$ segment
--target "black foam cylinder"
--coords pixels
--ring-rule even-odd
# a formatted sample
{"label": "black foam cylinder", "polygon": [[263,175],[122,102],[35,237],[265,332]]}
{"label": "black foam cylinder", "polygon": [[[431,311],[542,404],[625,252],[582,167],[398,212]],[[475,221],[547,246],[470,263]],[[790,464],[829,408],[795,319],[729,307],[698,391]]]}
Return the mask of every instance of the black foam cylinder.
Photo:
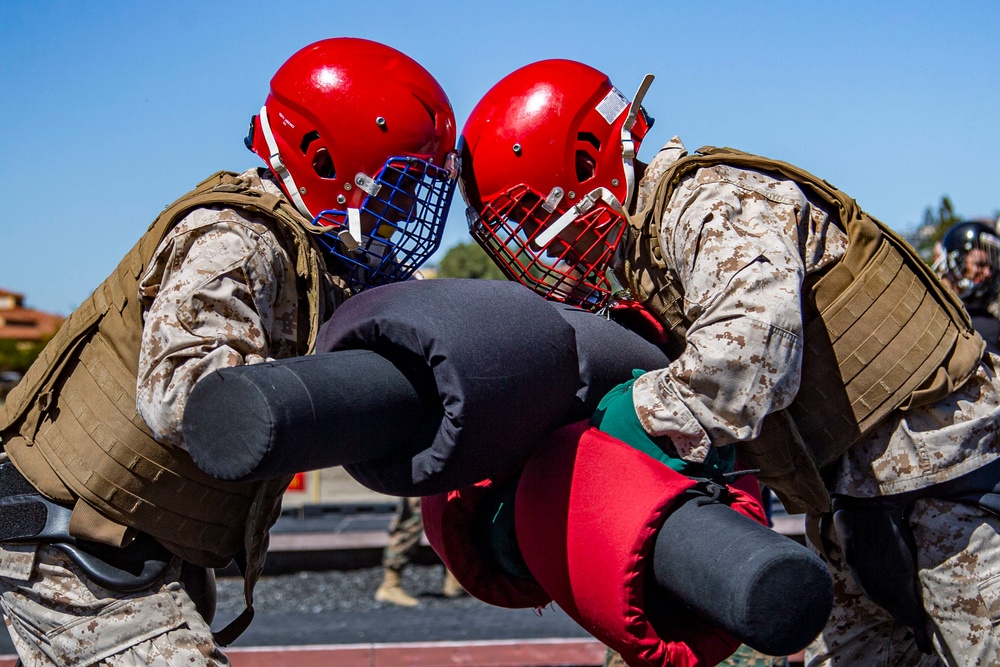
{"label": "black foam cylinder", "polygon": [[[722,504],[695,498],[686,502],[670,514],[657,536],[653,554],[653,569],[656,584],[695,613],[726,631],[750,647],[769,655],[785,655],[797,652],[807,646],[823,628],[832,610],[833,600],[832,578],[823,562],[806,548]],[[649,616],[655,620],[654,609]]]}
{"label": "black foam cylinder", "polygon": [[220,480],[250,480],[271,478],[307,470],[342,465],[383,456],[408,444],[421,447],[412,437],[424,413],[417,390],[393,364],[376,353],[365,350],[348,350],[218,370],[200,380],[192,391],[183,420],[183,432],[188,449],[198,467]]}

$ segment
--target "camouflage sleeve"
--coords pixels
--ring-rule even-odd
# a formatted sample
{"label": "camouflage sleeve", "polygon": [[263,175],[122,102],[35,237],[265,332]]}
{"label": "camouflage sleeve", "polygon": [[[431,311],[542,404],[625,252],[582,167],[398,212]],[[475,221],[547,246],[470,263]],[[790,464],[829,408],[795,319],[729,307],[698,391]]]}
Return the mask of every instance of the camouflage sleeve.
{"label": "camouflage sleeve", "polygon": [[183,219],[163,240],[140,283],[140,295],[147,304],[141,341],[137,390],[137,408],[157,439],[183,447],[181,424],[186,401],[195,383],[204,375],[222,367],[258,363],[270,357],[270,338],[276,314],[276,292],[290,270],[288,256],[264,225],[244,219],[233,211],[196,210]]}
{"label": "camouflage sleeve", "polygon": [[644,428],[653,436],[669,436],[682,459],[702,462],[712,446],[721,446],[755,437],[766,414],[788,406],[798,391],[801,369],[802,325],[800,299],[805,267],[799,248],[799,230],[803,215],[809,218],[809,203],[796,186],[761,175],[724,166],[701,170],[674,192],[662,220],[661,242],[666,260],[676,273],[685,292],[684,310],[691,322],[685,352],[666,368],[652,371],[639,378],[634,385],[634,405]]}

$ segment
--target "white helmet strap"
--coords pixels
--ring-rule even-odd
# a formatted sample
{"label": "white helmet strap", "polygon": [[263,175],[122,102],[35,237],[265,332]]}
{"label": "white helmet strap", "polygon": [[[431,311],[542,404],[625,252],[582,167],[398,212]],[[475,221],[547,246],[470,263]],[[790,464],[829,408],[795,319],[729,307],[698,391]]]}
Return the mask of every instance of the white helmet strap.
{"label": "white helmet strap", "polygon": [[362,237],[360,210],[356,208],[347,208],[348,232],[352,239],[356,244],[360,244]]}
{"label": "white helmet strap", "polygon": [[612,192],[603,187],[598,187],[583,197],[580,202],[570,208],[535,238],[534,243],[540,248],[545,248],[565,229],[577,218],[593,208],[598,200],[602,200],[618,213],[625,214]]}
{"label": "white helmet strap", "polygon": [[268,163],[273,172],[280,178],[286,190],[299,212],[311,221],[314,217],[303,201],[291,174],[281,160],[279,150],[270,126],[266,106],[262,106],[259,115],[262,132],[269,151]]}
{"label": "white helmet strap", "polygon": [[625,210],[629,210],[635,190],[635,177],[634,160],[636,156],[635,142],[632,138],[631,131],[641,107],[641,103],[655,76],[648,72],[644,77],[631,103],[629,114],[621,128],[622,158],[626,183],[626,197],[622,203]]}

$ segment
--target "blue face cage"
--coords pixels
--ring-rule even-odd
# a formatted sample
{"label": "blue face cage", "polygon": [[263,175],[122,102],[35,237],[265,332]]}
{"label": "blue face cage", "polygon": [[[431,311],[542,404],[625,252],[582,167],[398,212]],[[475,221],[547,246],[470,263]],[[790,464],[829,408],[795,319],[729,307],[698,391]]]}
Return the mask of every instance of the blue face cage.
{"label": "blue face cage", "polygon": [[446,218],[457,180],[457,168],[438,166],[416,157],[393,157],[388,159],[371,183],[358,183],[368,192],[360,208],[361,235],[359,239],[351,234],[347,210],[326,210],[319,213],[312,222],[327,229],[316,237],[322,250],[347,268],[349,285],[356,292],[377,286],[410,279],[417,270],[440,246]]}

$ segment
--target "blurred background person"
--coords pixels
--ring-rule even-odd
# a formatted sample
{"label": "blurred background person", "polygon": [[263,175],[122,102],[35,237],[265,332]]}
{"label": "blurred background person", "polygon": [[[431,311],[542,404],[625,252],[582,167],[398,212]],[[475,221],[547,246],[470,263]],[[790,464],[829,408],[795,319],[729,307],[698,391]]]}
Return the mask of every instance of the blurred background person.
{"label": "blurred background person", "polygon": [[[402,574],[418,548],[423,534],[423,527],[419,497],[407,497],[400,500],[396,513],[389,526],[389,541],[383,553],[384,578],[374,595],[375,600],[404,607],[413,607],[419,605],[419,599],[409,594],[402,585]],[[442,595],[447,598],[456,598],[465,595],[464,589],[451,572],[445,567]]]}
{"label": "blurred background person", "polygon": [[938,276],[959,296],[970,315],[974,327],[984,339],[990,352],[1000,355],[1000,305],[998,301],[998,286],[1000,282],[1000,237],[989,225],[975,221],[963,221],[950,227],[936,248],[934,268]]}

